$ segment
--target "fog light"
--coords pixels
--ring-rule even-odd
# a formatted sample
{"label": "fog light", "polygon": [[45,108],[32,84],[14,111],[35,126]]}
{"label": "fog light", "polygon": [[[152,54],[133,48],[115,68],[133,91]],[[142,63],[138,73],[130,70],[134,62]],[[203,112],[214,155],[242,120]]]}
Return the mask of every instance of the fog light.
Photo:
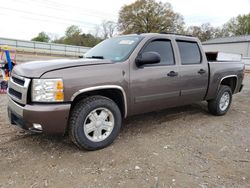
{"label": "fog light", "polygon": [[33,124],[33,128],[38,130],[42,131],[42,125],[34,123]]}

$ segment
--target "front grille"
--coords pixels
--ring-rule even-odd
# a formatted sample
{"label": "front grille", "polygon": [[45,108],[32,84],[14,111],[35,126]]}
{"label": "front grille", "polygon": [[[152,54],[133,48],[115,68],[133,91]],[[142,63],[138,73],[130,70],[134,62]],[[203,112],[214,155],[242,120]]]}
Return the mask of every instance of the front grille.
{"label": "front grille", "polygon": [[13,81],[18,84],[22,86],[24,86],[25,82],[25,81],[15,77],[12,77]]}
{"label": "front grille", "polygon": [[9,88],[9,94],[14,96],[20,100],[22,99],[22,93],[19,92],[14,90],[15,89]]}
{"label": "front grille", "polygon": [[31,80],[27,78],[22,77],[17,75],[12,74],[12,75],[9,81],[8,86],[9,84],[8,93],[9,97],[13,99],[13,100],[19,104],[24,105],[27,103],[27,98],[28,90],[30,83]]}

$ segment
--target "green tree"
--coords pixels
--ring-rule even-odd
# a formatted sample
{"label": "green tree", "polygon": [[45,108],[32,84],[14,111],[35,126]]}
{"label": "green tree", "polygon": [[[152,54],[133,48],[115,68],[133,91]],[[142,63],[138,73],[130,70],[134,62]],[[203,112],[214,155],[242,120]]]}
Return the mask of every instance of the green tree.
{"label": "green tree", "polygon": [[77,36],[75,35],[80,35],[80,34],[82,31],[79,26],[73,25],[72,25],[68,27],[65,32],[65,36],[68,37]]}
{"label": "green tree", "polygon": [[35,37],[31,40],[34,41],[45,42],[49,42],[50,41],[50,37],[48,36],[49,35],[44,32],[40,32],[38,35],[38,36]]}
{"label": "green tree", "polygon": [[84,32],[81,36],[81,45],[83,46],[92,47],[96,45],[102,41],[102,39],[98,37],[96,37],[91,34],[84,34]]}
{"label": "green tree", "polygon": [[63,38],[63,42],[64,44],[75,45],[79,45],[80,47],[81,43],[81,33],[82,31],[79,26],[73,25],[72,25],[68,27],[65,32],[65,37]]}
{"label": "green tree", "polygon": [[223,29],[227,32],[228,32],[230,36],[247,35],[249,35],[250,33],[250,13],[245,15],[240,15],[235,18],[231,18],[227,23],[223,25]]}
{"label": "green tree", "polygon": [[154,0],[139,0],[129,5],[123,6],[119,13],[118,25],[118,30],[124,34],[135,33],[161,32],[177,32],[182,33],[184,24],[183,17],[179,14],[174,12],[170,3],[157,2]]}
{"label": "green tree", "polygon": [[102,41],[101,39],[90,34],[86,34],[82,33],[82,30],[77,26],[73,25],[69,27],[68,27],[65,32],[65,36],[61,37],[61,38],[54,41],[52,42],[58,43],[72,45],[82,46],[91,47],[95,46],[97,44]]}

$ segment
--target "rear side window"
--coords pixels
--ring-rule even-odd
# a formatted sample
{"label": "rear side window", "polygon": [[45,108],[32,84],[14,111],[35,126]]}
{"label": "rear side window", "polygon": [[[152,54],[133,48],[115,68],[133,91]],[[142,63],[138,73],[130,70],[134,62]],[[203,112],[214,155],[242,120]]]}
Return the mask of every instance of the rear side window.
{"label": "rear side window", "polygon": [[177,42],[180,54],[181,59],[181,63],[184,65],[196,64],[200,64],[201,62],[201,55],[199,47],[197,43],[196,42],[178,41]]}
{"label": "rear side window", "polygon": [[175,64],[174,59],[173,51],[171,41],[165,40],[155,40],[151,42],[144,48],[143,52],[156,52],[160,54],[161,58],[161,62],[159,64],[155,64],[154,66],[161,65],[173,65]]}

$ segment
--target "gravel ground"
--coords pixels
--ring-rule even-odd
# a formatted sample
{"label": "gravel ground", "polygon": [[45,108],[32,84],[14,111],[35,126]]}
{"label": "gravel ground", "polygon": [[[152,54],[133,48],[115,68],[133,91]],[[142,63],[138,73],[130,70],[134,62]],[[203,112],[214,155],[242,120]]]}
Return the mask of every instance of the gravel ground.
{"label": "gravel ground", "polygon": [[250,75],[246,75],[244,92],[234,96],[234,100],[230,110],[226,116],[220,117],[213,116],[207,113],[206,102],[132,117],[124,121],[124,125],[118,139],[109,147],[102,150],[91,152],[81,151],[69,141],[68,137],[51,137],[26,133],[8,123],[6,111],[7,99],[6,95],[0,95],[0,187],[117,187],[143,187],[147,188],[168,187],[250,187]]}

